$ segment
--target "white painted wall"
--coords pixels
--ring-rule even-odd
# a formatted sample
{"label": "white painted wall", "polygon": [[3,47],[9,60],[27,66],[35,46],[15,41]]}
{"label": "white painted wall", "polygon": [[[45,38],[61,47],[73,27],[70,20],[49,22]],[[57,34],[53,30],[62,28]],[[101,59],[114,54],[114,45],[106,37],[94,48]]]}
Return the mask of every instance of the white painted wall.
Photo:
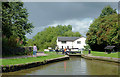
{"label": "white painted wall", "polygon": [[[72,48],[73,45],[73,48],[77,48],[80,49],[84,48],[85,44],[86,46],[85,42],[86,38],[82,37],[78,39],[72,42],[73,41],[66,41],[66,44],[63,44],[60,40],[59,42],[57,38],[57,44],[59,48],[62,48],[62,45],[64,49],[66,46],[66,49],[68,45],[70,49],[71,48]],[[77,41],[81,41],[81,44],[77,44]]]}
{"label": "white painted wall", "polygon": [[67,48],[68,45],[70,49],[71,47],[72,49],[73,44],[74,43],[70,41],[66,41],[66,44],[63,44],[60,40],[59,42],[57,38],[57,44],[59,48],[62,48],[63,45],[63,48]]}
{"label": "white painted wall", "polygon": [[[86,38],[82,37],[78,39],[73,42],[73,48],[77,48],[81,49],[84,48],[85,44],[86,46],[85,42]],[[77,41],[81,41],[81,43],[79,44],[77,44]]]}

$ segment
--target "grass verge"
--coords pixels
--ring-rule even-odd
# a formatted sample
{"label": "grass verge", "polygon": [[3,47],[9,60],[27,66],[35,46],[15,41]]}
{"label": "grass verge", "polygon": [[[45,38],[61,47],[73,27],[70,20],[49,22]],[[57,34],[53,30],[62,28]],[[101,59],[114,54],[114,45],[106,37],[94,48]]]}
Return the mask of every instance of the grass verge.
{"label": "grass verge", "polygon": [[2,59],[2,65],[9,65],[22,64],[29,63],[36,62],[40,61],[41,62],[45,60],[56,58],[64,56],[64,55],[57,54],[54,52],[44,52],[45,54],[49,54],[47,56],[43,56],[33,57],[24,58],[10,59]]}
{"label": "grass verge", "polygon": [[[119,53],[120,55],[120,52],[118,52],[107,54],[104,52],[92,51],[91,52],[92,56],[98,56],[109,57],[116,58],[120,58]],[[88,54],[88,51],[83,51],[83,54]]]}

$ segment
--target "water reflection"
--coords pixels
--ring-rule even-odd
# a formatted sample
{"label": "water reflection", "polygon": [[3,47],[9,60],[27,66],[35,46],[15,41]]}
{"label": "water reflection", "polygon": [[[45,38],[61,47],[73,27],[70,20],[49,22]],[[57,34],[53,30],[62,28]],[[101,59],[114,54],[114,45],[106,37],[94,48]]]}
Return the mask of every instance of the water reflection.
{"label": "water reflection", "polygon": [[37,67],[24,70],[14,72],[4,73],[4,75],[118,75],[118,65],[110,62],[97,61],[93,60],[88,60],[78,57],[71,57],[70,60],[63,61],[54,63],[48,64],[41,66]]}
{"label": "water reflection", "polygon": [[88,70],[88,74],[95,75],[118,75],[118,65],[110,62],[99,61],[91,60],[85,60],[86,62],[86,66]]}
{"label": "water reflection", "polygon": [[64,70],[66,73],[66,60],[64,63]]}

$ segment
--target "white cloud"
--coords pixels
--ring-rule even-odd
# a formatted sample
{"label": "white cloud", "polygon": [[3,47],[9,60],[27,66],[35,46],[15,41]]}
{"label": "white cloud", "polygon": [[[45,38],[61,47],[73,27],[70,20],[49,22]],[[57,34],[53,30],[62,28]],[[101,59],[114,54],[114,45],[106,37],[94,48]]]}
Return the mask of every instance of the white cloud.
{"label": "white cloud", "polygon": [[93,20],[92,18],[85,18],[81,20],[79,19],[74,19],[63,21],[54,21],[53,24],[51,24],[47,26],[42,26],[36,27],[33,29],[33,33],[31,34],[26,34],[27,38],[31,39],[31,38],[37,34],[39,32],[50,26],[52,26],[56,27],[58,25],[72,25],[72,31],[75,32],[80,32],[80,35],[81,33],[84,37],[85,36],[87,32],[89,27]]}
{"label": "white cloud", "polygon": [[80,32],[84,37],[86,33],[87,32],[89,27],[93,20],[92,18],[85,18],[82,20],[78,19],[74,19],[63,21],[54,21],[53,24],[49,25],[50,26],[64,25],[72,25],[72,31],[75,32]]}
{"label": "white cloud", "polygon": [[117,9],[116,11],[118,15],[120,12],[120,10]]}

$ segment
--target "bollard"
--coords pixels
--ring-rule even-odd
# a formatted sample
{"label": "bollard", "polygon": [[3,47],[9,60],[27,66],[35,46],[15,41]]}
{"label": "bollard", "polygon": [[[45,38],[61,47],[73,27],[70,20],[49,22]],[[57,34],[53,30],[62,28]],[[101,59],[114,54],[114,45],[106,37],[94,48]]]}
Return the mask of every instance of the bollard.
{"label": "bollard", "polygon": [[89,48],[89,54],[91,54],[91,50]]}

